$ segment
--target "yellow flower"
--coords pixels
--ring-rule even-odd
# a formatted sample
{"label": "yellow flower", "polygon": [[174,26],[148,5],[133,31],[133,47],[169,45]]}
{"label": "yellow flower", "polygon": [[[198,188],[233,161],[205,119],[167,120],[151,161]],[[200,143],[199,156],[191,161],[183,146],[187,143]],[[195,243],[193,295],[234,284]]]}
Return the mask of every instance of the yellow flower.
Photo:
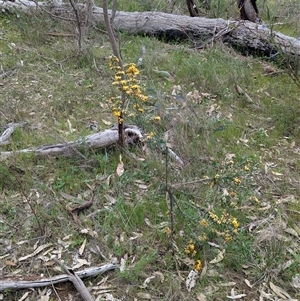
{"label": "yellow flower", "polygon": [[230,194],[230,196],[234,197],[238,195],[237,194],[235,191],[231,191]]}
{"label": "yellow flower", "polygon": [[146,139],[151,139],[156,135],[152,132],[150,132],[146,137]]}
{"label": "yellow flower", "polygon": [[120,85],[125,86],[127,84],[126,80],[120,80],[119,83]]}
{"label": "yellow flower", "polygon": [[190,249],[188,248],[186,248],[185,251],[186,254],[190,254]]}
{"label": "yellow flower", "polygon": [[200,271],[202,268],[202,264],[201,260],[196,260],[194,267],[194,268],[196,271]]}
{"label": "yellow flower", "polygon": [[136,85],[132,85],[131,87],[133,90],[141,88],[138,86],[140,85],[134,84]]}
{"label": "yellow flower", "polygon": [[204,219],[199,222],[201,226],[208,227],[209,224],[208,223],[206,219]]}
{"label": "yellow flower", "polygon": [[232,240],[232,236],[230,234],[226,233],[224,236],[225,241],[228,242]]}
{"label": "yellow flower", "polygon": [[241,182],[241,180],[239,178],[235,177],[234,180],[235,183],[239,185]]}
{"label": "yellow flower", "polygon": [[239,226],[239,223],[236,218],[233,218],[232,223],[233,226],[236,230]]}
{"label": "yellow flower", "polygon": [[205,234],[201,236],[198,236],[198,240],[202,241],[206,241],[207,240],[207,236]]}
{"label": "yellow flower", "polygon": [[151,120],[155,121],[159,121],[157,122],[161,121],[161,117],[159,116],[155,116],[151,118]]}
{"label": "yellow flower", "polygon": [[192,251],[194,251],[195,247],[194,244],[189,244],[189,249]]}
{"label": "yellow flower", "polygon": [[165,232],[167,235],[171,233],[171,229],[168,227],[167,227],[164,232]]}
{"label": "yellow flower", "polygon": [[245,165],[244,169],[246,170],[244,171],[249,171],[250,170],[248,166],[249,165]]}
{"label": "yellow flower", "polygon": [[120,117],[121,115],[121,111],[119,110],[115,110],[114,112],[113,110],[113,115],[116,117]]}
{"label": "yellow flower", "polygon": [[139,95],[139,97],[142,101],[146,102],[148,100],[148,96],[143,95]]}
{"label": "yellow flower", "polygon": [[133,64],[129,64],[131,65],[127,68],[126,73],[128,76],[134,76],[139,74],[139,71],[136,67],[134,63],[131,63]]}

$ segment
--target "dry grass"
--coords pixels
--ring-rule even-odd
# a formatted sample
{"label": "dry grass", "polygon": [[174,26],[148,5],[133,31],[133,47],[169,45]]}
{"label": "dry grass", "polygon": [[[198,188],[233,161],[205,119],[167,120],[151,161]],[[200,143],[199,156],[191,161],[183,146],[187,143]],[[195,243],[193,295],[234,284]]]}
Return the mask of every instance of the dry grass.
{"label": "dry grass", "polygon": [[[71,267],[81,263],[81,269],[89,265],[100,265],[114,260],[126,267],[84,282],[98,300],[224,300],[234,292],[247,295],[241,300],[258,300],[262,296],[277,300],[286,292],[294,299],[299,300],[299,251],[300,217],[299,188],[300,182],[299,88],[286,71],[271,62],[263,62],[258,58],[244,57],[223,45],[217,45],[200,53],[190,50],[188,45],[169,45],[151,38],[127,36],[123,32],[120,37],[125,62],[136,62],[143,44],[147,50],[143,65],[140,69],[142,82],[150,98],[145,115],[129,121],[143,127],[146,132],[155,131],[156,137],[147,143],[146,149],[128,149],[122,154],[126,172],[119,178],[116,173],[120,154],[118,149],[93,152],[81,150],[85,158],[34,158],[30,156],[15,156],[0,163],[0,271],[3,276],[35,277],[42,274],[47,277],[60,273],[50,256],[58,256]],[[2,150],[14,150],[44,144],[64,142],[90,133],[87,122],[97,120],[102,130],[115,122],[106,103],[112,92],[112,73],[109,69],[107,58],[111,51],[106,37],[96,27],[91,31],[81,54],[77,52],[76,41],[73,37],[49,36],[47,32],[73,33],[73,28],[67,23],[57,22],[45,16],[19,16],[2,14],[0,20],[2,31],[0,37],[2,70],[8,70],[22,61],[24,65],[15,74],[1,81],[0,111],[2,132],[9,122],[27,122],[27,126],[16,130],[9,144]],[[69,284],[52,288],[50,300],[81,300]],[[188,293],[185,281],[197,258],[201,260],[203,266],[195,287]],[[76,224],[65,207],[75,207],[92,198],[94,202],[92,207],[80,215],[81,225]],[[166,154],[161,148],[167,143],[185,163],[183,169],[170,159],[166,170]],[[174,228],[173,243],[167,230],[171,227],[169,202],[165,192],[166,174],[173,202]],[[19,300],[26,291],[3,291],[0,295],[5,300]],[[27,300],[39,300],[46,292],[37,289],[30,290]],[[25,260],[19,259],[33,253],[36,247],[52,243],[40,253]],[[174,76],[174,83],[163,77],[152,69],[168,71]],[[235,91],[237,83],[249,94],[253,103]],[[161,123],[153,123],[148,120],[153,114],[161,116]],[[187,246],[192,244],[197,252],[195,256],[186,253]],[[289,7],[292,2],[284,5],[290,22],[293,15]],[[225,209],[228,214],[220,222],[212,217],[211,212],[221,218]],[[281,71],[272,76],[266,74],[269,67]],[[235,232],[231,218],[236,218],[240,224]]]}

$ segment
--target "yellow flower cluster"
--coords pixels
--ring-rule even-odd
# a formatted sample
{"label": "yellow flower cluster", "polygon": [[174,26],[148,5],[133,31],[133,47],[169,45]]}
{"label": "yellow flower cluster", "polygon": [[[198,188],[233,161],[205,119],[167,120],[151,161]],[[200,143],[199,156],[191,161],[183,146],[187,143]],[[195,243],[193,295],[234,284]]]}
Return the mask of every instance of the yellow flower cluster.
{"label": "yellow flower cluster", "polygon": [[[239,233],[238,232],[238,229],[240,225],[240,224],[236,217],[231,216],[225,209],[220,217],[216,214],[212,212],[210,212],[208,213],[210,218],[217,224],[220,225],[229,225],[231,228],[231,232],[235,234]],[[229,236],[228,231],[225,231],[225,233],[214,231],[219,235],[224,237],[226,241],[228,241],[232,239],[230,235]]]}
{"label": "yellow flower cluster", "polygon": [[220,175],[218,174],[216,174],[214,178],[213,179],[213,180],[210,184],[210,188],[214,187],[217,183],[219,181]]}
{"label": "yellow flower cluster", "polygon": [[[194,256],[198,253],[197,252],[195,249],[195,245],[192,239],[188,242],[187,248],[186,246],[185,250],[185,254],[186,254],[191,257],[196,257]],[[199,259],[197,260],[196,260],[194,264],[194,268],[196,271],[200,271],[202,268],[202,263],[200,259]]]}
{"label": "yellow flower cluster", "polygon": [[171,229],[168,227],[167,227],[164,232],[168,235],[171,233]]}
{"label": "yellow flower cluster", "polygon": [[152,139],[155,135],[155,133],[151,132],[146,136],[146,139]]}
{"label": "yellow flower cluster", "polygon": [[209,224],[208,223],[206,219],[202,219],[199,223],[200,223],[200,225],[204,227],[208,227]]}
{"label": "yellow flower cluster", "polygon": [[[133,104],[133,109],[140,113],[144,113],[144,110],[141,104],[146,102],[148,100],[148,96],[144,95],[140,86],[138,83],[137,77],[140,73],[140,72],[134,63],[132,63],[125,65],[123,71],[119,64],[119,59],[113,56],[109,58],[109,67],[114,70],[117,70],[114,76],[114,80],[112,84],[118,88],[118,90],[125,92],[129,96],[136,100]],[[112,104],[111,109],[112,107],[113,115],[119,118],[124,116],[124,115],[133,117],[135,115],[132,113],[128,114],[124,109],[125,105],[122,101],[115,98],[111,98],[110,101]],[[142,101],[139,104],[137,101]]]}
{"label": "yellow flower cluster", "polygon": [[200,271],[202,268],[202,264],[201,260],[196,260],[194,267],[194,268],[196,271]]}
{"label": "yellow flower cluster", "polygon": [[241,180],[237,177],[235,177],[234,180],[235,183],[239,185],[240,183],[241,185]]}
{"label": "yellow flower cluster", "polygon": [[198,236],[198,240],[201,241],[206,241],[207,240],[207,236],[204,234],[200,236]]}
{"label": "yellow flower cluster", "polygon": [[193,240],[191,239],[188,244],[186,248],[185,247],[185,252],[187,255],[194,256],[197,254],[197,250],[196,252],[195,247]]}

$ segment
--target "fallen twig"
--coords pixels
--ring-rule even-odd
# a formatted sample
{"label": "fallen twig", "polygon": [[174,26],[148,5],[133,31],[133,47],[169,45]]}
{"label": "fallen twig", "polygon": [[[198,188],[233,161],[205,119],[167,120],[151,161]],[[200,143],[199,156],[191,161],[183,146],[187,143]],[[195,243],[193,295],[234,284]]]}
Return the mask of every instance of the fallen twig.
{"label": "fallen twig", "polygon": [[85,202],[81,205],[72,209],[67,206],[66,207],[67,211],[71,214],[75,222],[80,225],[81,223],[80,218],[79,220],[79,215],[82,211],[91,207],[93,203],[93,196],[92,199],[89,201]]}
{"label": "fallen twig", "polygon": [[[68,273],[48,278],[39,278],[33,279],[33,277],[30,277],[31,280],[20,280],[26,277],[18,277],[12,278],[14,277],[4,278],[0,279],[0,291],[7,290],[15,290],[29,288],[38,287],[42,287],[60,283],[65,282],[70,280]],[[80,278],[93,277],[111,270],[114,270],[118,267],[114,264],[107,264],[100,267],[94,267],[88,268],[84,270],[73,273]]]}
{"label": "fallen twig", "polygon": [[22,67],[22,64],[19,64],[17,65],[13,68],[7,71],[2,73],[1,75],[0,73],[0,79],[3,78],[13,75],[16,71]]}
{"label": "fallen twig", "polygon": [[91,295],[87,289],[85,285],[78,275],[71,269],[66,267],[64,264],[57,259],[55,258],[53,258],[53,262],[54,260],[62,269],[62,270],[66,272],[69,278],[68,280],[71,281],[76,289],[80,294],[85,301],[93,301],[95,300]]}
{"label": "fallen twig", "polygon": [[26,122],[22,122],[18,123],[10,123],[7,125],[8,127],[2,134],[0,137],[0,146],[2,146],[10,143],[8,141],[10,137],[14,131],[16,127],[22,127],[28,123]]}

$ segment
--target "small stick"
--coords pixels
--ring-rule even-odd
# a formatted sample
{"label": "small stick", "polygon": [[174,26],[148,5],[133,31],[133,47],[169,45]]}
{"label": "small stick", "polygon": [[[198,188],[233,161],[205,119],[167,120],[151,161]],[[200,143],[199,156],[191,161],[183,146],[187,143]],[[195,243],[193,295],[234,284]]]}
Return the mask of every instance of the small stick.
{"label": "small stick", "polygon": [[69,279],[69,281],[71,281],[76,289],[80,294],[85,301],[95,301],[95,300],[91,295],[87,289],[85,285],[78,275],[76,275],[74,271],[72,269],[68,268],[61,262],[57,259],[55,258],[51,259],[58,264],[64,272],[68,275]]}

